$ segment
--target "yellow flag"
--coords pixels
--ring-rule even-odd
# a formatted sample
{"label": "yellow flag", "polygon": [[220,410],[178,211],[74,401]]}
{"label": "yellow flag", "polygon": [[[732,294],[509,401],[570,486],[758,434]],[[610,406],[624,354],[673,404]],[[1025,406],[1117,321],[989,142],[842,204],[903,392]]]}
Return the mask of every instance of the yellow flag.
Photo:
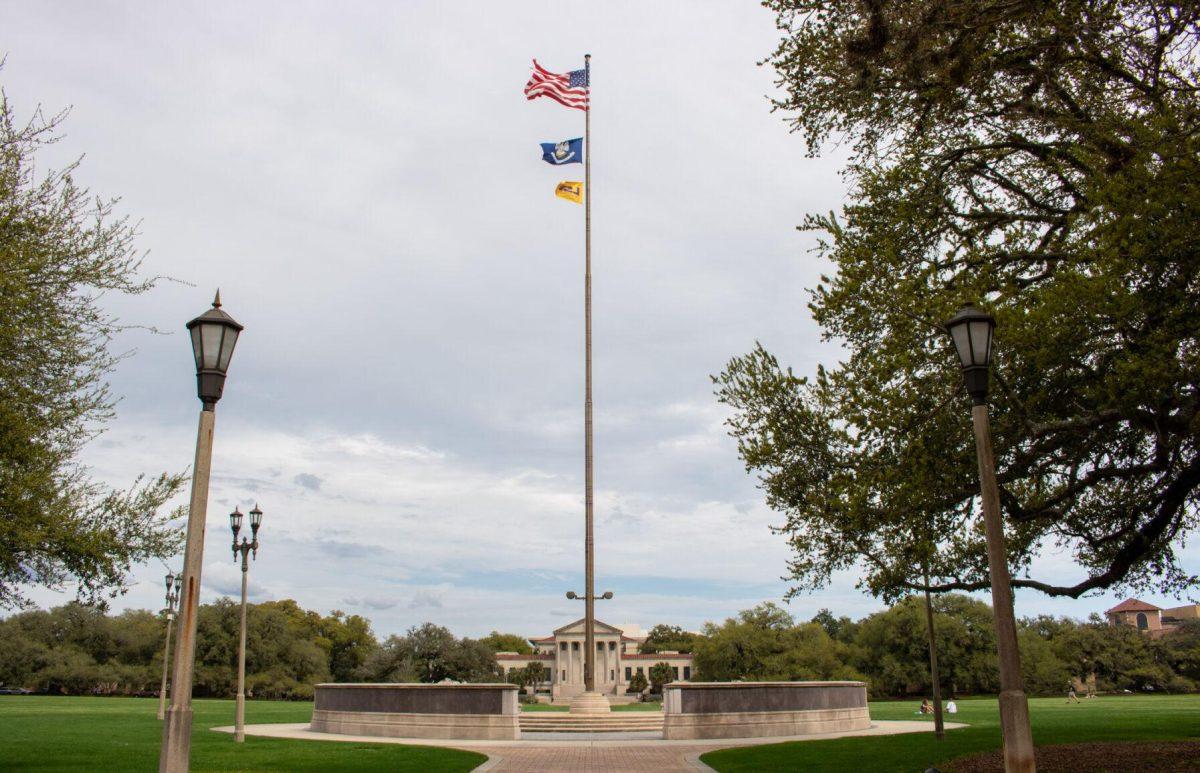
{"label": "yellow flag", "polygon": [[555,191],[556,196],[578,203],[582,203],[583,199],[583,183],[578,181],[565,181],[558,184]]}

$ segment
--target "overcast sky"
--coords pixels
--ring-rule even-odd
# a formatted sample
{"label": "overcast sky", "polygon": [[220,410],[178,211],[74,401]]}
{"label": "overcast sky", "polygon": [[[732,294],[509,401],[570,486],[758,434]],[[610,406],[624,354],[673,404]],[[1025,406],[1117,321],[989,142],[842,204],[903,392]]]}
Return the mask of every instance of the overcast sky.
{"label": "overcast sky", "polygon": [[[71,108],[63,141],[42,159],[49,167],[86,153],[79,179],[139,222],[146,272],[176,278],[143,297],[104,301],[127,323],[163,328],[170,336],[130,331],[116,345],[135,352],[113,376],[119,416],[86,454],[98,477],[124,487],[140,472],[184,471],[192,462],[198,403],[185,321],[205,310],[219,285],[226,310],[245,325],[218,413],[203,584],[206,598],[238,593],[239,573],[228,549],[227,512],[259,503],[265,513],[260,555],[250,574],[253,600],[294,598],[304,607],[364,614],[385,635],[430,620],[469,636],[498,629],[540,636],[583,613],[562,594],[582,588],[583,207],[553,197],[557,181],[583,178],[580,166],[555,169],[541,161],[538,143],[582,136],[583,113],[522,95],[533,57],[553,72],[574,69],[592,52],[597,583],[617,596],[597,609],[606,622],[698,626],[785,593],[786,545],[767,528],[776,522],[725,433],[709,377],[759,340],[802,374],[838,356],[808,315],[806,291],[828,267],[810,253],[814,238],[795,229],[805,212],[837,209],[844,193],[837,150],[813,160],[768,105],[772,72],[757,66],[778,39],[772,15],[752,2],[657,3],[69,3],[3,2],[3,87],[20,116]],[[792,613],[805,620],[823,606],[855,618],[880,608],[847,573],[828,590],[792,602]],[[1021,592],[1017,612],[1086,615],[1115,604],[1111,594],[1072,602]],[[138,570],[136,585],[114,606],[160,607],[162,565]],[[1040,561],[1050,578],[1077,579],[1078,571],[1060,556]],[[40,604],[60,604],[72,595],[37,591]],[[1191,572],[1200,569],[1196,548],[1183,552]]]}

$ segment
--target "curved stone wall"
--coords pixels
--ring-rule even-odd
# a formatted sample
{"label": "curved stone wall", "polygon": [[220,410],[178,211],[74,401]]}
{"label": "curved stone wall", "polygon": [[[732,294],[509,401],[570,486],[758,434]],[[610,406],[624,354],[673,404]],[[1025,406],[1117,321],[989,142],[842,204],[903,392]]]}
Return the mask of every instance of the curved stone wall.
{"label": "curved stone wall", "polygon": [[516,685],[505,684],[320,684],[316,686],[313,715],[310,727],[313,731],[351,735],[446,739],[513,740],[519,738],[519,710]]}
{"label": "curved stone wall", "polygon": [[852,731],[869,728],[870,722],[865,682],[741,682],[737,683],[689,683],[669,684],[664,687],[664,738],[670,740],[687,739],[785,736]]}

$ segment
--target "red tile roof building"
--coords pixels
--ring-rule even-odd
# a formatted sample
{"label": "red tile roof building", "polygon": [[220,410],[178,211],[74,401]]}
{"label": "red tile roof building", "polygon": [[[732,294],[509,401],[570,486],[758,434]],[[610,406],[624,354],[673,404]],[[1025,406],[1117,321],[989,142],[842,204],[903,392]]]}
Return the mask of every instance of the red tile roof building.
{"label": "red tile roof building", "polygon": [[1111,625],[1126,625],[1134,627],[1154,638],[1158,638],[1188,620],[1200,619],[1200,605],[1194,604],[1164,609],[1137,599],[1126,599],[1104,613]]}

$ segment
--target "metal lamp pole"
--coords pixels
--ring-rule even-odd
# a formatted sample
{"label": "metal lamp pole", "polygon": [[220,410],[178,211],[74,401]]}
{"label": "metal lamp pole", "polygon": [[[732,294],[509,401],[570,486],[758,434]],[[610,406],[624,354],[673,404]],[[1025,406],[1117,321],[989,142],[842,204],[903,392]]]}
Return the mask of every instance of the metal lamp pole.
{"label": "metal lamp pole", "polygon": [[997,641],[1001,689],[999,699],[1004,749],[1005,769],[1007,773],[1033,773],[1036,768],[1026,694],[1023,690],[1010,575],[1008,568],[987,405],[988,379],[995,319],[970,304],[965,304],[945,326],[953,341],[960,360],[967,391],[973,401],[972,415],[977,454]]}
{"label": "metal lamp pole", "polygon": [[179,596],[182,578],[169,572],[166,576],[166,606],[165,611],[167,619],[167,624],[163,655],[164,659],[160,691],[160,697],[157,717],[160,721],[164,719],[165,714],[170,656],[170,647],[172,628]]}
{"label": "metal lamp pole", "polygon": [[238,535],[242,526],[243,515],[237,508],[229,515],[233,539],[232,550],[236,561],[240,554],[242,578],[241,588],[240,633],[238,671],[238,686],[236,700],[235,725],[235,742],[244,743],[245,671],[247,628],[247,587],[248,559],[251,554],[256,558],[259,545],[257,535],[261,525],[262,513],[257,504],[249,513],[252,539],[248,540],[244,537],[238,543]]}
{"label": "metal lamp pole", "polygon": [[187,323],[197,370],[197,390],[204,407],[200,413],[187,527],[180,612],[180,625],[175,647],[172,677],[171,703],[166,713],[159,763],[159,773],[187,773],[189,766],[192,714],[191,697],[203,550],[216,404],[221,397],[228,367],[239,335],[243,327],[222,310],[218,291],[210,310]]}

